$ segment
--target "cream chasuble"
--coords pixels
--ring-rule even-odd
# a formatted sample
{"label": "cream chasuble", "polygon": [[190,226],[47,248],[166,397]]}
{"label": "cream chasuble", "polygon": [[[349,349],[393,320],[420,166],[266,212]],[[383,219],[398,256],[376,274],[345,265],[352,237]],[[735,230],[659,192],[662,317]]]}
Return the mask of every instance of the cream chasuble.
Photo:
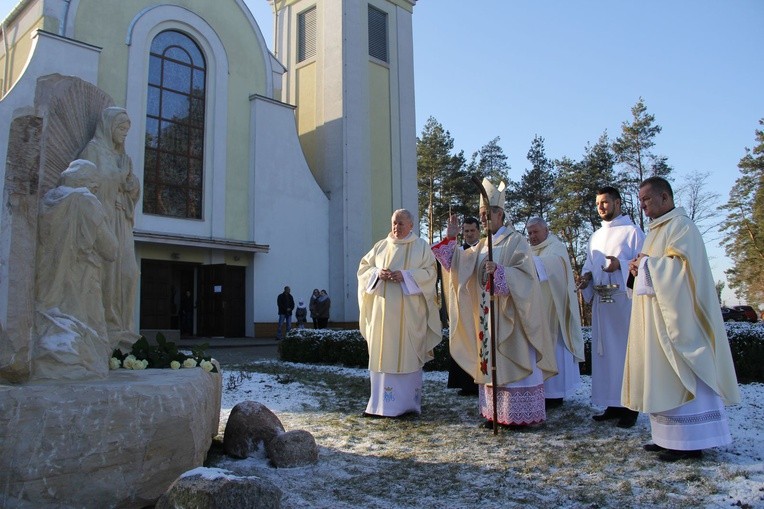
{"label": "cream chasuble", "polygon": [[[557,373],[553,341],[543,323],[540,289],[529,246],[526,240],[511,227],[505,227],[493,237],[493,259],[503,270],[503,278],[496,277],[495,299],[497,358],[497,383],[501,386],[524,379],[533,373],[535,363],[540,368],[545,379]],[[487,335],[488,306],[482,268],[487,256],[487,240],[482,238],[477,246],[464,250],[457,247],[455,240],[434,247],[436,255],[446,269],[443,274],[444,286],[448,292],[450,347],[452,357],[479,384],[491,384],[490,345]],[[536,354],[534,360],[529,348],[533,348]]]}
{"label": "cream chasuble", "polygon": [[578,362],[584,362],[584,348],[579,308],[575,288],[575,284],[567,250],[564,245],[556,236],[549,234],[546,240],[535,246],[531,246],[533,254],[542,265],[547,277],[547,281],[541,281],[542,301],[543,308],[546,312],[547,320],[551,336],[555,339],[560,330],[565,346],[573,355]]}
{"label": "cream chasuble", "polygon": [[630,409],[651,413],[664,412],[692,401],[698,390],[697,378],[701,380],[727,404],[738,403],[740,397],[727,335],[719,309],[719,303],[704,244],[699,232],[682,208],[676,208],[651,222],[643,251],[649,258],[642,264],[647,273],[639,275],[651,279],[654,295],[634,295],[628,346],[622,390],[622,403]]}
{"label": "cream chasuble", "polygon": [[[429,245],[423,240],[410,233],[405,239],[396,239],[391,235],[377,243],[361,260],[357,275],[358,279],[359,322],[361,333],[367,342],[369,353],[369,369],[374,372],[389,373],[410,373],[420,370],[425,363],[433,358],[433,349],[442,339],[441,324],[435,300],[436,262]],[[404,272],[405,281],[401,283],[378,280],[378,272],[382,269]]]}

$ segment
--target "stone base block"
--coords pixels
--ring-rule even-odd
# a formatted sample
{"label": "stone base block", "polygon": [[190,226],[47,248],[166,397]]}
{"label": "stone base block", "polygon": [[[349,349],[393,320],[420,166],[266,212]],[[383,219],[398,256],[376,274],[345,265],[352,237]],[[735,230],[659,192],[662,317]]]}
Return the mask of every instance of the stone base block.
{"label": "stone base block", "polygon": [[213,438],[218,432],[222,385],[221,373],[208,373],[199,368],[175,370],[165,369],[134,371],[121,369],[110,372],[108,379],[76,382],[39,382],[22,385],[0,385],[0,508],[88,507],[140,508],[153,504],[182,473],[202,465]]}

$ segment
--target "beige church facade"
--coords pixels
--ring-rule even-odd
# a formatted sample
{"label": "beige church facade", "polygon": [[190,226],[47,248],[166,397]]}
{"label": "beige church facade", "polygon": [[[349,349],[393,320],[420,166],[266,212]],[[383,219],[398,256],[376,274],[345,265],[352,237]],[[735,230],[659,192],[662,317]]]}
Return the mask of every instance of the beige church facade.
{"label": "beige church facade", "polygon": [[[145,0],[21,0],[2,23],[0,125],[0,161],[18,148],[9,145],[11,124],[21,116],[40,115],[38,82],[52,75],[75,77],[100,88],[129,113],[132,123],[125,144],[142,191],[134,213],[135,254],[141,276],[135,303],[135,322],[140,331],[165,331],[211,337],[272,336],[277,318],[276,297],[288,284],[295,298],[307,301],[313,288],[326,289],[332,299],[330,326],[357,326],[356,272],[360,258],[388,230],[391,211],[403,207],[416,211],[416,141],[414,107],[412,16],[415,0],[270,0],[274,16],[275,35],[272,52],[243,0],[176,0],[170,3]],[[0,175],[3,202],[0,220],[0,337],[20,333],[10,323],[17,312],[13,297],[24,274],[13,271],[13,225],[18,194],[6,162]]]}

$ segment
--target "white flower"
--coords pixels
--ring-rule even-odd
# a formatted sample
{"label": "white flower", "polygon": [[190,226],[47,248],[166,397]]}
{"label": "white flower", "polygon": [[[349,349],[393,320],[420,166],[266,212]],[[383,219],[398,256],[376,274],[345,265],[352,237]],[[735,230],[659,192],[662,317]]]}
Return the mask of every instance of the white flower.
{"label": "white flower", "polygon": [[122,366],[127,369],[133,369],[133,365],[137,360],[134,355],[131,354],[126,357],[123,361]]}
{"label": "white flower", "polygon": [[176,370],[180,368],[181,366],[180,362],[173,360],[170,364],[170,368]]}
{"label": "white flower", "polygon": [[211,361],[203,360],[200,364],[200,366],[203,370],[207,372],[211,372],[214,367],[214,366]]}
{"label": "white flower", "polygon": [[148,365],[148,361],[144,359],[145,360],[135,360],[132,364],[132,369],[135,370],[141,370],[145,369]]}
{"label": "white flower", "polygon": [[193,368],[197,366],[197,364],[196,360],[192,358],[187,358],[183,363],[183,367],[188,368]]}
{"label": "white flower", "polygon": [[109,367],[111,370],[115,370],[120,368],[121,367],[121,363],[119,359],[115,357],[111,357],[109,361]]}

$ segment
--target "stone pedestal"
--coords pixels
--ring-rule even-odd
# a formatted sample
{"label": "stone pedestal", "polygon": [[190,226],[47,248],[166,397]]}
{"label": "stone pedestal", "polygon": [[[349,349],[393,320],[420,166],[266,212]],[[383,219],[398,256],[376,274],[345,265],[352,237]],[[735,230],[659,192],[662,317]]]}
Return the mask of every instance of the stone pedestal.
{"label": "stone pedestal", "polygon": [[218,432],[222,384],[221,373],[208,373],[199,368],[131,371],[123,369],[112,371],[107,379],[94,381],[31,383],[20,385],[0,385],[0,508],[33,507],[110,507],[141,508],[154,503],[180,474],[202,465],[213,438]]}

